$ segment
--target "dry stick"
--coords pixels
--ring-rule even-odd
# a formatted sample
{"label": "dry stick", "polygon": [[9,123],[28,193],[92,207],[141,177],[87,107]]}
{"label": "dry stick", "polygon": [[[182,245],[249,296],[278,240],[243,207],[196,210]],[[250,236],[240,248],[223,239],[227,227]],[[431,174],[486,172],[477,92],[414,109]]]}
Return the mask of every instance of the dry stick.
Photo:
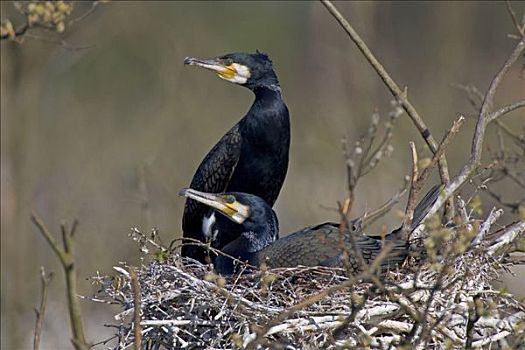
{"label": "dry stick", "polygon": [[489,115],[488,120],[489,122],[498,118],[505,114],[520,108],[525,107],[525,100],[521,100],[503,107],[502,107],[496,111],[495,111]]}
{"label": "dry stick", "polygon": [[64,224],[61,225],[63,248],[61,248],[58,242],[53,236],[39,217],[32,213],[31,220],[49,244],[62,264],[66,279],[66,291],[67,295],[71,329],[73,334],[72,342],[76,350],[87,350],[88,348],[85,338],[81,309],[79,301],[77,297],[76,271],[75,266],[73,237],[77,226],[77,221],[75,220],[72,226],[71,230],[67,231]]}
{"label": "dry stick", "polygon": [[408,176],[406,176],[403,186],[400,190],[396,193],[386,202],[378,208],[374,210],[369,213],[365,213],[362,226],[363,230],[387,213],[398,203],[401,198],[405,194],[408,189],[408,187],[410,180]]}
{"label": "dry stick", "polygon": [[403,239],[408,239],[409,234],[411,230],[410,229],[413,219],[414,212],[416,204],[417,194],[418,190],[417,185],[419,179],[418,158],[417,151],[414,142],[410,141],[409,143],[411,151],[412,159],[412,168],[411,185],[409,191],[409,196],[405,212],[405,216],[403,221],[403,225],[402,234]]}
{"label": "dry stick", "polygon": [[519,33],[523,38],[525,35],[525,24],[520,24],[517,19],[516,15],[513,9],[509,0],[506,0],[506,7],[512,20],[515,27]]}
{"label": "dry stick", "polygon": [[33,349],[38,350],[40,342],[46,307],[47,299],[48,286],[51,281],[53,277],[53,273],[46,274],[44,267],[42,265],[41,270],[41,299],[39,309],[35,311],[37,317],[36,319],[34,336]]}
{"label": "dry stick", "polygon": [[[408,100],[406,91],[402,91],[390,76],[385,69],[373,54],[358,34],[332,3],[328,0],[320,0],[327,9],[339,23],[358,47],[367,60],[377,72],[392,94],[400,103],[422,136],[432,152],[435,154],[437,152],[438,146],[432,135],[423,120],[418,113],[415,108]],[[446,158],[442,156],[439,161],[439,171],[442,183],[446,185],[450,180]],[[447,220],[453,219],[454,215],[453,199],[449,199],[447,206],[446,215]]]}
{"label": "dry stick", "polygon": [[259,339],[267,333],[269,329],[277,325],[288,318],[293,314],[313,304],[338,291],[349,288],[356,284],[359,280],[368,279],[375,281],[374,276],[375,276],[374,271],[378,271],[382,263],[388,256],[392,249],[392,244],[385,244],[382,248],[380,252],[371,264],[361,266],[367,266],[366,270],[354,276],[351,275],[347,276],[347,280],[339,284],[322,290],[302,300],[293,306],[285,310],[256,331],[256,337],[248,344],[247,349],[255,349],[259,343]]}
{"label": "dry stick", "polygon": [[131,280],[131,284],[133,293],[134,313],[134,338],[135,336],[134,349],[136,350],[140,350],[142,342],[141,323],[141,296],[140,285],[138,279],[136,270],[134,267],[130,267],[129,272]]}
{"label": "dry stick", "polygon": [[[420,174],[414,173],[417,169],[413,169],[413,173],[408,202],[406,207],[405,218],[403,224],[403,237],[408,239],[410,238],[413,215],[416,205],[416,199],[432,169],[444,153],[453,137],[460,129],[464,122],[465,119],[462,115],[458,120],[454,121],[453,125],[447,132],[443,138],[439,146],[430,163]],[[416,152],[413,142],[409,145],[411,146],[413,155],[413,161],[417,161],[417,152],[415,155],[416,158],[414,160],[414,152]],[[417,163],[412,166],[416,167]]]}
{"label": "dry stick", "polygon": [[505,75],[511,67],[521,55],[525,48],[525,37],[518,42],[510,55],[502,67],[495,76],[491,82],[490,86],[484,97],[472,141],[471,152],[469,159],[460,171],[443,190],[441,195],[431,208],[426,217],[434,215],[445,202],[449,198],[468,180],[480,163],[485,132],[490,119],[490,114],[494,101],[495,94]]}

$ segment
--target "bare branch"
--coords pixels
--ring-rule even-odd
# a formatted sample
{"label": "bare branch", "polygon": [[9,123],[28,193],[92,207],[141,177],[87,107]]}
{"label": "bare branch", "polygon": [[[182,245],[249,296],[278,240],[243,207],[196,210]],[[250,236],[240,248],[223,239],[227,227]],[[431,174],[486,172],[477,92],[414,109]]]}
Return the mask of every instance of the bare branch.
{"label": "bare branch", "polygon": [[[403,107],[420,133],[432,152],[435,154],[438,148],[438,146],[430,131],[412,104],[408,100],[406,91],[402,91],[390,76],[380,62],[376,58],[365,43],[354,29],[333,4],[328,0],[320,0],[327,9],[339,23],[358,47],[359,49],[381,78],[392,94],[400,103]],[[443,184],[448,184],[450,179],[446,159],[443,155],[439,162],[440,176]],[[447,208],[447,218],[453,218],[453,202],[450,202]]]}
{"label": "bare branch", "polygon": [[48,286],[51,281],[53,277],[53,273],[46,274],[44,267],[42,265],[41,270],[41,299],[39,309],[35,311],[37,316],[35,326],[33,346],[33,350],[38,350],[40,342],[44,319],[46,308],[48,290]]}
{"label": "bare branch", "polygon": [[478,233],[472,243],[472,246],[476,246],[484,239],[490,228],[504,212],[501,209],[497,210],[493,208],[490,213],[486,220],[483,222],[478,232]]}
{"label": "bare branch", "polygon": [[506,246],[510,243],[514,241],[519,235],[523,235],[525,232],[525,221],[523,220],[515,223],[507,227],[502,235],[496,239],[494,243],[489,247],[488,252],[491,255],[495,255],[499,249]]}
{"label": "bare branch", "polygon": [[367,227],[390,211],[399,201],[400,199],[406,192],[410,183],[410,177],[406,175],[404,183],[401,189],[396,193],[386,202],[378,208],[369,213],[365,213],[363,220],[363,231]]}
{"label": "bare branch", "polygon": [[66,291],[68,302],[68,308],[70,319],[70,324],[73,336],[72,342],[76,350],[87,350],[88,347],[85,339],[81,307],[77,295],[77,286],[73,237],[77,226],[76,219],[73,224],[71,230],[67,230],[65,224],[61,225],[63,244],[61,248],[58,242],[49,231],[41,219],[32,213],[31,220],[39,230],[41,234],[47,241],[62,264],[66,279]]}
{"label": "bare branch", "polygon": [[516,14],[513,9],[509,0],[506,0],[506,7],[512,20],[514,25],[518,32],[522,37],[525,37],[525,23],[521,23],[521,25],[517,19]]}
{"label": "bare branch", "polygon": [[134,348],[136,350],[140,350],[142,342],[141,323],[141,317],[142,313],[141,308],[141,299],[140,284],[137,275],[135,267],[130,267],[129,272],[131,280],[131,284],[133,292],[134,318],[134,337],[135,335]]}
{"label": "bare branch", "polygon": [[458,174],[451,180],[450,184],[446,186],[442,193],[427,215],[427,217],[434,215],[445,202],[468,180],[479,164],[481,158],[483,142],[487,125],[488,125],[491,111],[493,104],[496,91],[506,73],[521,55],[525,48],[525,38],[522,38],[516,45],[509,57],[492,81],[488,90],[483,100],[475,130],[472,142],[471,153],[469,159]]}
{"label": "bare branch", "polygon": [[408,239],[409,234],[413,219],[414,211],[416,205],[417,193],[420,189],[417,188],[416,185],[419,179],[418,161],[418,157],[416,148],[414,142],[411,141],[410,144],[412,159],[412,169],[411,184],[409,192],[409,197],[405,212],[405,217],[403,223],[403,231],[402,238]]}
{"label": "bare branch", "polygon": [[503,107],[502,107],[496,111],[492,112],[488,117],[488,122],[490,122],[508,113],[520,108],[525,107],[525,100],[522,100]]}

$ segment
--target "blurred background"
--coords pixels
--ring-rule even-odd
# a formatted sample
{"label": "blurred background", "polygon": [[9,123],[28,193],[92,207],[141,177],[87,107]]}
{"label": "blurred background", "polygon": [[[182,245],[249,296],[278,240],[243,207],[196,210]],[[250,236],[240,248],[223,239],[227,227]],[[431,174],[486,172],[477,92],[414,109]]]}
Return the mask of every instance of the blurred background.
{"label": "blurred background", "polygon": [[[138,245],[128,237],[131,226],[146,232],[157,226],[164,242],[179,237],[184,200],[177,196],[178,190],[188,185],[195,170],[205,154],[227,130],[241,118],[254,100],[250,91],[221,80],[210,72],[182,65],[185,56],[208,58],[230,52],[262,50],[271,56],[291,113],[292,131],[289,172],[276,207],[283,233],[339,217],[334,208],[346,195],[346,170],[340,142],[346,136],[352,143],[367,130],[371,114],[377,109],[385,119],[390,109],[391,95],[348,37],[319,2],[102,2],[91,15],[66,28],[62,35],[35,30],[20,43],[1,41],[1,345],[3,349],[31,348],[35,315],[33,309],[40,302],[39,266],[56,273],[50,289],[41,348],[71,348],[62,270],[55,255],[28,219],[34,210],[57,235],[62,220],[81,222],[76,238],[80,293],[89,296],[94,292],[89,276],[113,273],[112,267],[121,261],[140,264]],[[409,97],[438,141],[459,114],[473,112],[464,93],[451,86],[455,83],[475,85],[484,91],[515,43],[506,35],[515,31],[503,2],[340,2],[338,6],[400,86],[408,86]],[[356,216],[383,203],[394,194],[411,168],[408,141],[415,141],[422,157],[430,154],[408,117],[403,115],[394,130],[394,153],[359,184],[353,212]],[[102,325],[113,322],[114,308],[84,300],[88,340],[101,341],[113,330]],[[448,156],[452,176],[468,157],[474,121],[468,118],[462,130],[450,146]],[[525,85],[519,71],[522,61],[512,70],[498,92],[497,103],[501,105],[524,98]],[[16,26],[25,20],[10,2],[1,2],[2,20],[9,18]],[[525,122],[524,114],[516,112],[504,118],[506,123],[518,131]],[[90,10],[90,2],[74,3],[73,19]],[[400,222],[395,210],[382,221],[391,228]],[[519,17],[525,10],[524,2],[512,2]],[[511,199],[514,189],[503,184],[500,190]],[[525,282],[513,281],[508,288],[525,289]],[[483,197],[485,213],[495,204],[487,197]],[[492,130],[486,145],[495,144]],[[501,223],[514,219],[507,215]]]}

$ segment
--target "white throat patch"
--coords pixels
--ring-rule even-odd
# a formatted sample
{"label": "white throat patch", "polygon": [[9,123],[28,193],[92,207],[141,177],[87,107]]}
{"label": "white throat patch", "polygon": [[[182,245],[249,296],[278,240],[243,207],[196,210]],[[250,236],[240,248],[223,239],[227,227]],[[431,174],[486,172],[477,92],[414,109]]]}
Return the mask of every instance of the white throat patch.
{"label": "white throat patch", "polygon": [[204,216],[203,218],[202,227],[202,231],[206,239],[206,241],[214,241],[216,238],[218,231],[219,230],[215,229],[215,225],[216,221],[215,213],[214,211],[210,214],[212,215]]}
{"label": "white throat patch", "polygon": [[250,77],[251,77],[251,73],[248,67],[237,63],[233,63],[232,66],[235,70],[235,75],[231,78],[223,78],[231,82],[238,84],[245,84]]}

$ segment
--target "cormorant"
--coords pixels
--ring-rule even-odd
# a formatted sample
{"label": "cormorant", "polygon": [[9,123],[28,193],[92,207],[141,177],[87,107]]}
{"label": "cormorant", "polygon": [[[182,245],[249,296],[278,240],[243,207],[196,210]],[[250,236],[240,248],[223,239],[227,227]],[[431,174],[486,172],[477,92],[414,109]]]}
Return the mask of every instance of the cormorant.
{"label": "cormorant", "polygon": [[[261,198],[271,207],[277,198],[287,173],[290,139],[290,129],[289,112],[282,98],[280,85],[268,55],[258,52],[252,54],[244,53],[231,53],[208,61],[189,57],[184,60],[185,64],[199,66],[216,72],[220,78],[248,88],[255,94],[255,99],[248,113],[224,135],[203,159],[191,181],[190,188],[201,191],[213,193],[228,192],[245,192],[253,194]],[[241,228],[203,205],[188,198],[185,205],[182,223],[183,231],[183,238],[192,238],[204,242],[211,242],[212,247],[219,249],[239,237]],[[204,262],[206,255],[205,249],[186,243],[182,248],[182,255]],[[222,230],[218,231],[215,226],[221,226]]]}
{"label": "cormorant", "polygon": [[[261,198],[247,193],[231,193],[217,194],[205,193],[189,189],[182,189],[180,195],[191,198],[212,208],[228,218],[242,228],[242,233],[239,237],[223,247],[222,252],[256,267],[264,263],[271,267],[292,267],[300,265],[309,266],[325,266],[334,267],[343,265],[343,250],[340,242],[341,234],[338,223],[326,223],[306,228],[277,240],[278,230],[278,223],[276,213]],[[357,250],[351,248],[354,241],[366,264],[371,263],[379,254],[386,241],[391,245],[391,249],[381,265],[382,270],[398,266],[405,260],[409,251],[408,242],[400,237],[401,228],[396,229],[386,236],[385,242],[378,237],[373,237],[362,234],[359,219],[350,222],[350,228],[343,236],[344,244],[349,255],[347,260],[352,273],[357,273],[362,269],[359,258],[355,254],[351,254]],[[438,197],[442,186],[434,186],[425,196],[416,207],[411,230],[415,229],[419,224]],[[223,255],[219,255],[214,261],[214,265],[217,272],[223,274],[231,274],[235,272],[234,260]]]}

